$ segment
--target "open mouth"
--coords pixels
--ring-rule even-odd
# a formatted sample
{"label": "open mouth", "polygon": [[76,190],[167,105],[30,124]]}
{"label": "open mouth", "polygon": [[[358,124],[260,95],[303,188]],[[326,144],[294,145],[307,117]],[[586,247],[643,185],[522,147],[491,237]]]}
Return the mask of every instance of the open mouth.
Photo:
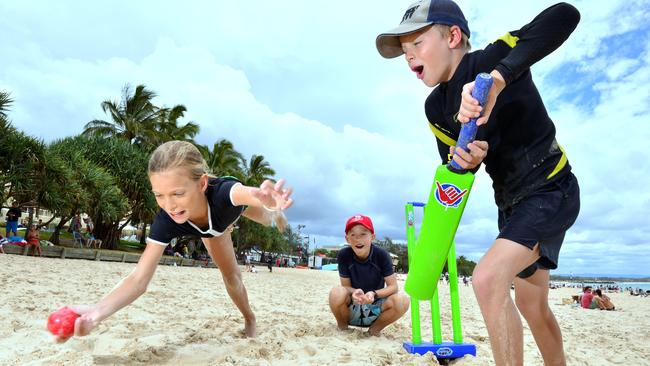
{"label": "open mouth", "polygon": [[411,69],[414,73],[415,72],[418,78],[418,79],[422,79],[423,75],[424,67],[421,65],[417,66],[416,64],[416,66],[412,66]]}
{"label": "open mouth", "polygon": [[177,219],[183,216],[185,212],[185,210],[181,211],[175,212],[169,212],[169,214],[173,219]]}
{"label": "open mouth", "polygon": [[355,245],[355,248],[359,249],[363,249],[364,247],[364,245],[362,244],[360,245]]}

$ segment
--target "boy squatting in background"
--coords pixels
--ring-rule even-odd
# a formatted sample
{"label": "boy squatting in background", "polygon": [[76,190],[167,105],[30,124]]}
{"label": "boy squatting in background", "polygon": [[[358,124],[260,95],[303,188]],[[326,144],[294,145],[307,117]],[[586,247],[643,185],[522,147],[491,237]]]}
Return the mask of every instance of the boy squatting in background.
{"label": "boy squatting in background", "polygon": [[374,228],[370,218],[362,215],[356,215],[348,219],[345,227],[346,239],[348,246],[339,251],[337,259],[341,285],[331,289],[329,296],[330,309],[335,316],[339,330],[345,330],[349,325],[367,327],[369,335],[378,335],[385,327],[399,319],[408,310],[409,300],[407,296],[398,292],[397,280],[393,270],[392,261],[387,251],[371,243],[375,238]]}
{"label": "boy squatting in background", "polygon": [[[474,269],[473,287],[487,327],[493,355],[497,365],[523,364],[523,328],[517,309],[526,319],[546,365],[565,365],[561,331],[548,304],[549,270],[557,268],[559,252],[565,233],[577,218],[580,204],[578,184],[564,152],[555,139],[555,127],[533,82],[529,67],[556,49],[567,39],[579,22],[580,14],[573,6],[561,3],[548,8],[519,30],[510,32],[482,50],[469,53],[470,30],[461,9],[451,0],[423,0],[410,5],[398,27],[377,37],[376,46],[382,57],[391,58],[404,54],[409,67],[426,86],[435,87],[425,102],[425,111],[444,163],[452,158],[463,168],[476,172],[481,162],[492,179],[498,211],[499,236]],[[476,122],[479,127],[475,142],[468,145],[469,152],[454,148],[462,123],[479,116],[482,109],[471,95],[474,78],[481,72],[491,73],[494,81],[481,117]],[[515,304],[510,295],[510,286],[515,281]]]}

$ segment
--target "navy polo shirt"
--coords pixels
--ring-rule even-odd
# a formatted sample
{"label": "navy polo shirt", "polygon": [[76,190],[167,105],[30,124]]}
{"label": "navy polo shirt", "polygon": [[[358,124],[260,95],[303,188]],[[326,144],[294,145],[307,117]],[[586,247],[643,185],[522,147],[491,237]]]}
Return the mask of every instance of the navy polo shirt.
{"label": "navy polo shirt", "polygon": [[205,194],[208,202],[208,208],[209,226],[206,228],[201,228],[197,226],[189,220],[183,224],[179,224],[173,221],[169,215],[161,208],[154,219],[147,241],[166,246],[173,238],[185,235],[190,235],[199,236],[205,238],[221,236],[228,226],[235,222],[243,212],[246,206],[237,206],[233,205],[231,197],[231,191],[234,186],[241,183],[233,177],[226,177],[224,178],[210,178]]}
{"label": "navy polo shirt", "polygon": [[371,248],[368,258],[364,261],[359,260],[354,253],[353,249],[349,246],[340,250],[337,257],[338,267],[340,277],[350,279],[352,288],[361,289],[365,292],[379,290],[385,288],[385,282],[384,278],[393,274],[394,272],[391,258],[387,251],[371,243]]}

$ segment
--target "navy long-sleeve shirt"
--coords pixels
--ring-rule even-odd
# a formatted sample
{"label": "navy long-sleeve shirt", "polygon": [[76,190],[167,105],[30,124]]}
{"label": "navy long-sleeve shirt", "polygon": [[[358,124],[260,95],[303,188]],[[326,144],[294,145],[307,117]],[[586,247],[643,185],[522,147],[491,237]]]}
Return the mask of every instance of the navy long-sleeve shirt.
{"label": "navy long-sleeve shirt", "polygon": [[432,130],[437,137],[439,152],[444,163],[450,162],[449,146],[455,146],[462,125],[456,119],[461,101],[461,93],[464,85],[474,80],[477,74],[484,72],[488,73],[495,69],[499,71],[506,81],[506,86],[498,97],[487,124],[478,128],[476,139],[488,141],[489,151],[483,162],[487,173],[492,177],[496,203],[500,209],[505,210],[539,188],[569,173],[571,169],[565,154],[555,138],[555,127],[548,114],[531,75],[530,66],[556,49],[567,39],[579,22],[580,15],[577,9],[567,3],[560,3],[546,9],[521,29],[508,33],[484,49],[469,53],[464,56],[451,79],[434,89],[425,102],[425,111]]}

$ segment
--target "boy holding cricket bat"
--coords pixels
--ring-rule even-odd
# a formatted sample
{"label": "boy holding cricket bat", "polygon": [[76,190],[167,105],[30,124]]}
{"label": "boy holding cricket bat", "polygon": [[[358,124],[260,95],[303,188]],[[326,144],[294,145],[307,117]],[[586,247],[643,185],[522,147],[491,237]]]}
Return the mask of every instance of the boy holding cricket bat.
{"label": "boy holding cricket bat", "polygon": [[[482,162],[492,180],[498,212],[499,235],[475,268],[472,279],[474,290],[487,327],[496,364],[523,364],[523,328],[517,309],[527,321],[546,365],[565,365],[561,331],[548,305],[549,270],[557,268],[559,252],[566,232],[576,220],[580,205],[578,181],[572,173],[565,153],[555,138],[555,127],[547,112],[529,71],[532,65],[559,47],[575,29],[580,17],[578,10],[565,3],[557,4],[545,10],[519,30],[509,32],[482,50],[470,52],[470,29],[461,9],[452,0],[421,0],[409,6],[398,27],[377,37],[376,46],[382,57],[392,58],[404,55],[409,67],[425,85],[435,88],[425,102],[425,111],[444,163],[453,160],[464,169],[476,172]],[[490,73],[494,81],[483,108],[471,95],[474,77],[481,72]],[[462,149],[455,148],[461,124],[479,116],[476,140]],[[510,295],[510,287],[514,280],[515,302]]]}

